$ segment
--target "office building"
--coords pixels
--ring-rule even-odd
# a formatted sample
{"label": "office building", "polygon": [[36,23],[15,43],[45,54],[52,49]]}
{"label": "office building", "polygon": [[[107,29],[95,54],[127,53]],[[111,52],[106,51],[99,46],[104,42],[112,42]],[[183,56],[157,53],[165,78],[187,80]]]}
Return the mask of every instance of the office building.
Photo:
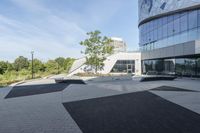
{"label": "office building", "polygon": [[200,77],[200,0],[139,0],[139,32],[140,30],[139,41],[140,50],[142,53],[142,73],[145,74],[151,71],[155,71],[159,74],[169,74],[181,76],[196,77]]}

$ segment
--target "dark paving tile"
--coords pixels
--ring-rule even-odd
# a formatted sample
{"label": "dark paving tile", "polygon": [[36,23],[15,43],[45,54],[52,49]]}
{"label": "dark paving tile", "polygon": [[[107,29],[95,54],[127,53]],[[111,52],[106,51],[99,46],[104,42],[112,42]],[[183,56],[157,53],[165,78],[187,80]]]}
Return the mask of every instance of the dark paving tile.
{"label": "dark paving tile", "polygon": [[21,86],[17,86],[13,87],[13,88],[8,94],[5,98],[5,99],[10,98],[25,96],[35,95],[40,94],[50,93],[54,92],[63,91],[68,85],[73,84],[85,84],[85,82],[81,80],[62,80],[58,81],[58,83],[50,84],[34,85]]}
{"label": "dark paving tile", "polygon": [[178,77],[172,76],[165,76],[159,75],[161,76],[154,76],[144,77],[140,80],[141,82],[154,81],[164,80],[168,80],[171,81],[176,79]]}
{"label": "dark paving tile", "polygon": [[189,90],[180,88],[167,86],[163,86],[156,88],[150,90],[154,91],[177,91],[182,92],[180,91],[187,92],[197,92],[199,91]]}
{"label": "dark paving tile", "polygon": [[195,133],[200,132],[200,115],[187,109],[175,104],[168,101],[160,97],[149,92],[145,91],[146,92],[139,92],[128,94],[107,97],[85,100],[67,103],[63,103],[64,106],[78,125],[83,132],[84,133]]}
{"label": "dark paving tile", "polygon": [[5,98],[5,99],[10,98],[25,96],[27,96],[41,94],[56,92],[64,90],[69,84],[61,83],[57,84],[51,84],[39,85],[35,85],[19,86],[13,87],[13,88],[8,94]]}
{"label": "dark paving tile", "polygon": [[56,79],[56,81],[55,79],[56,83],[62,83],[75,84],[85,84],[85,82],[83,80],[77,79],[78,80],[74,79],[64,79],[66,80],[60,79]]}

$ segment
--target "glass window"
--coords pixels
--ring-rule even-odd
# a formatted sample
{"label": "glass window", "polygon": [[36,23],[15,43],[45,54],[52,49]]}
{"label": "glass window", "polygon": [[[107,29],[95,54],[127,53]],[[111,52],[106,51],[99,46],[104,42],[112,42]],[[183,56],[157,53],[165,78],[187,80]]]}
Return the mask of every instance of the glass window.
{"label": "glass window", "polygon": [[157,29],[158,25],[158,21],[156,20],[154,20],[153,23],[153,29]]}
{"label": "glass window", "polygon": [[166,39],[168,39],[167,42],[167,46],[170,46],[175,44],[176,42],[175,43],[173,39],[175,38],[172,36],[171,36]]}
{"label": "glass window", "polygon": [[161,27],[162,25],[162,18],[158,19],[158,27]]}
{"label": "glass window", "polygon": [[189,29],[192,29],[197,27],[197,11],[192,11],[188,13],[189,27]]}
{"label": "glass window", "polygon": [[143,61],[143,73],[146,73],[150,71],[153,71],[153,62],[150,60],[146,61]]}
{"label": "glass window", "polygon": [[144,35],[146,32],[146,24],[143,24],[145,25],[141,25],[143,26],[142,29],[142,34]]}
{"label": "glass window", "polygon": [[159,74],[163,74],[162,73],[164,69],[164,61],[162,60],[146,60],[148,61],[143,61],[142,65],[143,63],[143,73],[147,73],[145,74],[149,73],[156,72]]}
{"label": "glass window", "polygon": [[111,73],[112,72],[117,73],[126,73],[131,71],[133,74],[135,71],[135,60],[118,60],[112,69]]}
{"label": "glass window", "polygon": [[182,13],[180,19],[181,32],[186,31],[188,28],[188,24],[187,13]]}
{"label": "glass window", "polygon": [[200,27],[200,10],[198,10],[198,16],[197,14],[198,23],[198,27]]}
{"label": "glass window", "polygon": [[141,35],[142,36],[141,30],[141,26],[139,29],[139,41],[141,44],[142,41]]}
{"label": "glass window", "polygon": [[178,13],[174,15],[172,16],[174,16],[174,20],[180,18],[180,14]]}
{"label": "glass window", "polygon": [[143,36],[144,40],[143,38],[144,43],[147,43],[147,34],[146,34]]}
{"label": "glass window", "polygon": [[176,34],[178,35],[174,35],[173,38],[174,44],[177,44],[182,43],[180,38],[180,34]]}
{"label": "glass window", "polygon": [[143,27],[143,35],[146,34],[146,23]]}
{"label": "glass window", "polygon": [[173,21],[173,15],[169,16],[167,18],[167,23],[169,23]]}
{"label": "glass window", "polygon": [[153,21],[149,22],[149,31],[152,31],[153,29]]}
{"label": "glass window", "polygon": [[162,20],[162,25],[163,25],[167,24],[168,20],[167,22],[167,17],[163,17]]}
{"label": "glass window", "polygon": [[147,40],[146,41],[147,43],[151,41],[150,33],[147,33],[147,39],[146,37]]}
{"label": "glass window", "polygon": [[161,74],[164,70],[164,61],[162,60],[156,60],[155,63],[155,71]]}
{"label": "glass window", "polygon": [[140,38],[140,44],[143,44],[144,42],[144,36],[141,35]]}
{"label": "glass window", "polygon": [[152,30],[150,33],[150,42],[154,41],[154,32]]}
{"label": "glass window", "polygon": [[145,26],[144,31],[145,33],[149,32],[149,27],[148,29],[149,25],[148,22]]}
{"label": "glass window", "polygon": [[176,61],[174,62],[176,62],[175,66],[176,70],[176,75],[181,76],[183,76],[185,71],[185,63],[184,59],[176,59]]}
{"label": "glass window", "polygon": [[187,42],[188,38],[188,32],[184,31],[186,32],[182,32],[180,35],[180,39],[181,43]]}
{"label": "glass window", "polygon": [[167,26],[167,30],[168,36],[172,36],[173,34],[174,29],[173,25],[173,21],[172,21],[168,23]]}
{"label": "glass window", "polygon": [[164,26],[163,24],[162,31],[162,37],[165,38],[167,37],[167,32],[168,30],[167,29],[168,27],[166,23]]}
{"label": "glass window", "polygon": [[154,31],[154,40],[155,42],[158,38],[158,34],[156,33],[158,33],[158,29],[156,28]]}
{"label": "glass window", "polygon": [[[193,40],[200,38],[200,10],[196,10],[194,11],[189,11],[182,13],[178,13],[173,15],[160,18],[154,20],[146,23],[142,25],[139,27],[140,31],[139,36],[139,44],[142,45],[147,44],[154,43],[153,49],[155,47],[162,47],[166,46],[185,42]],[[149,45],[146,46],[147,50],[153,48]]]}
{"label": "glass window", "polygon": [[200,27],[198,27],[197,30],[197,39],[199,39],[200,41]]}
{"label": "glass window", "polygon": [[197,29],[193,29],[193,30],[188,31],[188,41],[192,41],[197,39],[198,37],[198,33]]}
{"label": "glass window", "polygon": [[182,76],[191,77],[196,76],[200,77],[200,58],[178,58],[176,59],[169,59],[147,60],[143,61],[142,64],[143,73],[147,74],[153,72],[157,72],[157,74],[168,74],[172,75],[176,74],[178,76]]}
{"label": "glass window", "polygon": [[197,76],[200,77],[200,59],[199,57],[196,61],[196,67],[197,65],[196,72]]}
{"label": "glass window", "polygon": [[159,28],[158,29],[158,39],[162,39],[162,27],[161,27]]}
{"label": "glass window", "polygon": [[175,59],[165,59],[164,62],[164,72],[162,73],[166,74],[173,75],[175,74]]}
{"label": "glass window", "polygon": [[180,18],[176,18],[174,21],[174,25],[173,30],[174,34],[176,34],[180,33]]}
{"label": "glass window", "polygon": [[196,62],[195,64],[195,59],[191,59],[187,58],[189,59],[185,59],[185,71],[184,76],[190,76],[188,77],[193,76],[195,75],[195,68]]}

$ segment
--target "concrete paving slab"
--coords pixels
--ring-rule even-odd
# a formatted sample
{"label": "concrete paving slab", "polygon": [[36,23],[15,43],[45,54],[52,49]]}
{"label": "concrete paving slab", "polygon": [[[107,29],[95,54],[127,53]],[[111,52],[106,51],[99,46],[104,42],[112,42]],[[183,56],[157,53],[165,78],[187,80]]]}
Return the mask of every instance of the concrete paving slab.
{"label": "concrete paving slab", "polygon": [[200,93],[198,92],[170,92],[154,91],[150,91],[155,94],[172,102],[189,109],[195,112],[200,114]]}
{"label": "concrete paving slab", "polygon": [[63,103],[67,111],[69,111],[72,117],[76,122],[84,133],[123,133],[157,133],[175,133],[179,132],[184,133],[192,133],[200,131],[200,115],[180,106],[179,106],[164,99],[147,91],[139,92],[112,96],[72,102]]}
{"label": "concrete paving slab", "polygon": [[28,97],[23,97],[8,99],[1,100],[0,105],[0,132],[4,133],[8,132],[21,133],[21,132],[28,133],[48,132],[61,133],[81,133],[80,129],[79,128],[68,113],[69,112],[66,112],[62,104],[61,95],[60,91],[55,93],[47,94],[30,96]]}
{"label": "concrete paving slab", "polygon": [[[5,88],[0,88],[0,132],[7,133],[42,133],[46,132],[63,133],[81,133],[81,131],[70,115],[65,109],[61,103],[66,102],[75,101],[100,97],[110,96],[127,93],[147,91],[154,88],[161,86],[170,86],[200,91],[200,82],[196,80],[182,79],[178,79],[174,81],[165,81],[141,83],[136,81],[121,81],[94,83],[88,82],[88,85],[71,85],[63,91],[25,97],[21,97],[9,99],[3,99],[9,92],[13,88],[9,87]],[[184,92],[178,93],[171,93],[166,92],[161,94],[161,92],[158,93],[154,91],[155,94],[164,98],[174,103],[178,104],[191,110],[199,113],[200,98],[199,93],[189,93],[191,92],[183,93]],[[50,79],[46,79],[44,80],[33,81],[26,83],[21,85],[33,85],[55,83],[55,81]]]}
{"label": "concrete paving slab", "polygon": [[122,92],[115,90],[102,88],[94,85],[71,85],[66,88],[68,89],[63,90],[62,93],[62,102],[77,101],[85,99],[89,99],[93,98],[102,97],[106,96],[113,95],[121,94]]}

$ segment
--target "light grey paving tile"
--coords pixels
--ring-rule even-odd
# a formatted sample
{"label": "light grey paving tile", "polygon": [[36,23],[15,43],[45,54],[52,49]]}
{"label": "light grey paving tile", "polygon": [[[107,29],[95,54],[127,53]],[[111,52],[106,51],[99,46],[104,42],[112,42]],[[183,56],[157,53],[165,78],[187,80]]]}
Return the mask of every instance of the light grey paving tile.
{"label": "light grey paving tile", "polygon": [[200,114],[200,93],[198,92],[174,92],[158,91],[150,91],[153,93],[159,96],[172,102],[184,107],[193,111]]}
{"label": "light grey paving tile", "polygon": [[[38,95],[23,97],[14,98],[8,99],[4,99],[4,98],[10,90],[12,88],[6,88],[0,89],[0,133],[35,133],[42,133],[46,132],[48,133],[52,132],[65,133],[81,133],[81,131],[69,114],[65,109],[61,103],[66,102],[80,100],[108,96],[147,90],[155,88],[163,85],[168,86],[180,87],[187,89],[199,90],[200,85],[199,81],[180,79],[173,81],[162,81],[148,82],[124,81],[108,82],[94,83],[90,83],[87,85],[71,85],[62,92],[58,92]],[[158,95],[168,100],[185,107],[195,111],[196,112],[200,112],[200,98],[199,93],[169,93],[167,92],[163,93],[159,92],[155,95]],[[31,83],[27,83],[24,85],[35,84],[50,83],[46,79],[41,81],[35,81]]]}
{"label": "light grey paving tile", "polygon": [[0,131],[3,131],[19,133],[24,132],[29,133],[48,132],[55,131],[59,133],[81,133],[80,129],[79,128],[63,106],[61,100],[61,92],[47,94],[31,96],[24,97],[14,98],[3,100],[0,105],[3,108],[0,108]]}
{"label": "light grey paving tile", "polygon": [[113,95],[121,94],[122,92],[114,90],[101,88],[97,86],[93,85],[70,85],[68,88],[63,91],[62,96],[62,102],[65,103],[63,102],[77,101],[87,99],[95,98],[99,97],[103,97]]}
{"label": "light grey paving tile", "polygon": [[4,98],[8,93],[9,93],[12,88],[13,87],[3,87],[5,88],[0,88],[0,103]]}

